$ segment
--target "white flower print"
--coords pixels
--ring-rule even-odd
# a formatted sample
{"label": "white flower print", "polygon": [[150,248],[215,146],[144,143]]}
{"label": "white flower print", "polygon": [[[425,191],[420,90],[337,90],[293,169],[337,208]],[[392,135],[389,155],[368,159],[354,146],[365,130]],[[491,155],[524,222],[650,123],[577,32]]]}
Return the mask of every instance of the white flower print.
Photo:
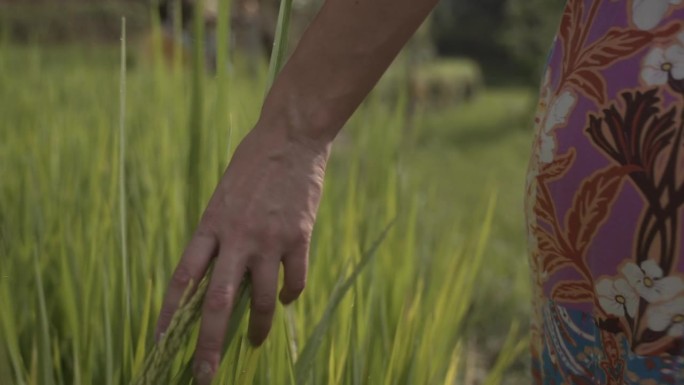
{"label": "white flower print", "polygon": [[668,12],[671,6],[681,4],[683,0],[633,0],[632,5],[632,14],[633,22],[640,30],[649,30],[654,28],[661,22]]}
{"label": "white flower print", "polygon": [[575,96],[569,91],[564,91],[553,101],[546,118],[544,129],[545,132],[548,132],[556,126],[565,123],[568,115],[575,102]]}
{"label": "white flower print", "polygon": [[680,45],[684,45],[684,32],[680,32],[677,36],[677,39]]}
{"label": "white flower print", "polygon": [[647,323],[649,328],[654,331],[663,331],[667,330],[667,335],[674,337],[679,337],[684,335],[684,297],[680,297],[671,301],[656,305],[650,306],[647,313]]}
{"label": "white flower print", "polygon": [[555,138],[551,135],[545,133],[541,133],[539,138],[541,141],[540,146],[539,159],[541,163],[550,163],[553,159],[554,154],[555,150]]}
{"label": "white flower print", "polygon": [[637,294],[625,279],[621,278],[614,280],[603,278],[596,285],[596,291],[598,295],[598,299],[601,306],[606,313],[621,316],[625,316],[625,310],[630,317],[634,317],[638,306],[639,298]]}
{"label": "white flower print", "polygon": [[640,267],[633,263],[627,263],[621,270],[623,274],[630,284],[638,294],[650,303],[669,300],[684,290],[684,280],[680,277],[663,277],[663,272],[659,265],[653,260],[647,260],[642,263]]}
{"label": "white flower print", "polygon": [[569,114],[574,106],[576,101],[576,96],[570,91],[566,90],[551,100],[549,107],[544,118],[541,132],[539,134],[539,138],[541,142],[540,146],[539,159],[541,163],[548,163],[552,161],[555,154],[556,144],[553,131],[556,127],[565,123]]}
{"label": "white flower print", "polygon": [[663,85],[667,83],[670,76],[677,80],[684,79],[684,46],[681,44],[676,44],[668,48],[657,47],[652,49],[645,58],[641,74],[641,78],[646,84],[651,86],[658,85]]}

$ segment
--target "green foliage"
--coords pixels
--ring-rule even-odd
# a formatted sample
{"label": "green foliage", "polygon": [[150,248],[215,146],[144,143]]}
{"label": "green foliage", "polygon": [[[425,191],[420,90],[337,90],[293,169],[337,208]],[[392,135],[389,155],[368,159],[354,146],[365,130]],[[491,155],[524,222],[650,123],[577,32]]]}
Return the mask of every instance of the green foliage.
{"label": "green foliage", "polygon": [[[10,258],[0,258],[0,378],[16,384],[125,384],[144,371],[145,357],[159,358],[165,344],[173,344],[174,357],[164,356],[164,372],[147,373],[157,380],[174,373],[173,383],[187,384],[195,331],[172,336],[156,347],[151,336],[168,278],[192,229],[195,214],[187,209],[188,201],[203,207],[235,146],[256,119],[267,81],[266,70],[256,78],[235,75],[218,82],[208,81],[196,65],[192,74],[158,65],[125,74],[126,114],[118,113],[117,54],[108,50],[0,46],[0,102],[5,108],[0,127],[0,169],[6,177],[0,187],[0,252]],[[527,307],[526,275],[519,272],[523,236],[506,227],[521,220],[519,194],[510,194],[509,186],[523,179],[526,136],[510,129],[529,109],[520,92],[484,97],[445,114],[420,116],[415,131],[405,134],[399,128],[405,119],[403,103],[390,104],[375,95],[354,115],[331,160],[312,249],[308,289],[295,306],[278,309],[272,334],[263,348],[253,350],[246,341],[246,326],[237,316],[230,328],[232,337],[218,375],[220,383],[260,384],[283,383],[336,384],[450,384],[462,380],[468,336],[479,335],[497,345],[490,383],[498,383],[521,349],[517,332],[509,335],[508,322],[521,315],[514,309],[502,314],[496,300]],[[483,171],[488,169],[502,192],[496,211],[491,186],[484,183]],[[505,169],[496,172],[497,156],[506,156]],[[495,261],[514,261],[515,274]],[[508,286],[507,295],[519,296],[503,298],[495,284]],[[381,238],[382,229],[396,217],[395,226]],[[492,140],[488,135],[513,136],[513,141]],[[233,74],[247,73],[237,60]],[[482,318],[490,323],[489,330],[479,330]],[[452,136],[464,147],[448,146]],[[502,109],[492,107],[514,99]],[[470,137],[481,130],[485,137]]]}
{"label": "green foliage", "polygon": [[536,76],[535,81],[539,78],[556,32],[565,1],[557,0],[508,0],[506,9],[507,21],[502,36],[502,40],[511,56],[520,63],[529,75]]}
{"label": "green foliage", "polygon": [[474,1],[442,0],[433,16],[432,28],[431,32],[439,53],[443,55],[470,56],[481,62],[487,73],[487,81],[511,82],[511,78],[521,78],[528,83],[537,83],[539,71],[555,34],[562,10],[565,2],[560,0],[545,1],[541,0],[490,0]]}
{"label": "green foliage", "polygon": [[15,41],[34,41],[51,42],[68,40],[93,41],[113,40],[119,36],[120,17],[127,16],[129,32],[139,33],[148,26],[147,2],[131,0],[47,1],[31,1],[21,0],[14,2],[0,1],[0,34]]}
{"label": "green foliage", "polygon": [[500,60],[502,55],[507,55],[500,41],[500,36],[503,31],[502,27],[506,20],[506,0],[487,0],[473,1],[445,0],[439,3],[433,15],[431,32],[438,52],[443,55],[470,56],[482,60]]}

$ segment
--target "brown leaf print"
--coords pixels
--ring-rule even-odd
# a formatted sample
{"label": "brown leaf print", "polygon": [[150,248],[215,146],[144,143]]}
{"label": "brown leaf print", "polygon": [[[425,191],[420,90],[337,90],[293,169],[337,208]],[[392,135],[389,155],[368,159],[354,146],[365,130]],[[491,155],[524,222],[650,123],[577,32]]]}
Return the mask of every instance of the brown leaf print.
{"label": "brown leaf print", "polygon": [[537,242],[537,249],[539,254],[538,258],[541,262],[541,270],[544,274],[551,275],[558,270],[569,265],[574,263],[562,249],[557,240],[552,234],[540,227],[536,226],[532,231]]}
{"label": "brown leaf print", "polygon": [[553,201],[547,188],[543,181],[540,181],[537,186],[537,198],[533,209],[535,214],[541,219],[554,226],[557,222],[555,208]]}
{"label": "brown leaf print", "polygon": [[562,250],[559,245],[556,239],[547,231],[539,226],[535,226],[532,231],[534,235],[537,240],[538,245],[537,246],[540,252],[544,254],[555,254],[559,255],[562,254]]}
{"label": "brown leaf print", "polygon": [[568,152],[562,155],[556,157],[552,162],[542,166],[539,175],[539,179],[545,181],[556,179],[564,175],[570,167],[574,162],[576,153],[573,147]]}
{"label": "brown leaf print", "polygon": [[581,47],[580,34],[579,32],[582,31],[583,25],[582,20],[584,12],[584,0],[570,0],[567,5],[561,20],[559,35],[564,44],[563,45],[565,52],[565,57],[569,59],[573,56],[573,53],[578,52]]}
{"label": "brown leaf print", "polygon": [[592,287],[588,282],[566,281],[559,281],[554,287],[551,292],[551,298],[559,302],[571,303],[582,302],[591,302],[594,296],[594,291]]}
{"label": "brown leaf print", "polygon": [[568,83],[575,86],[587,96],[596,101],[601,105],[605,103],[606,99],[606,87],[605,82],[601,76],[596,71],[589,69],[581,69],[573,72],[568,79]]}
{"label": "brown leaf print", "polygon": [[[583,1],[579,0],[569,5],[563,17],[560,31],[564,46],[565,58],[563,64],[563,71],[559,89],[563,87],[566,83],[574,86],[581,92],[601,105],[605,104],[607,99],[605,82],[599,71],[608,67],[618,61],[623,60],[637,53],[658,39],[670,38],[678,33],[682,26],[678,23],[672,23],[654,31],[646,31],[618,28],[611,29],[601,38],[583,48],[582,47],[586,42],[587,31],[582,29]],[[594,1],[589,18],[594,16],[599,3]],[[576,33],[570,34],[574,27]]]}
{"label": "brown leaf print", "polygon": [[589,243],[605,220],[617,196],[625,176],[632,171],[634,167],[618,166],[611,166],[596,173],[583,182],[578,192],[575,196],[572,208],[569,211],[566,222],[567,240],[578,254],[583,255]]}
{"label": "brown leaf print", "polygon": [[680,29],[679,25],[672,24],[653,32],[630,29],[622,29],[614,28],[610,30],[601,38],[585,49],[578,60],[578,68],[585,68],[590,67],[597,68],[604,68],[609,65],[618,60],[622,60],[636,53],[649,44],[656,38],[669,37],[677,33]]}

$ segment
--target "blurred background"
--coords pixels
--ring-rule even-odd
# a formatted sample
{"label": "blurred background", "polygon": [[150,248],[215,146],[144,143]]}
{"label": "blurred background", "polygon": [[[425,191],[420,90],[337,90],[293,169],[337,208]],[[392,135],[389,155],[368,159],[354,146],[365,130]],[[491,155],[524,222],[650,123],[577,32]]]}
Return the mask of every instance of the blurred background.
{"label": "blurred background", "polygon": [[[468,57],[474,59],[486,72],[488,83],[523,84],[532,85],[536,83],[546,53],[556,29],[564,1],[483,0],[473,3],[455,0],[443,0],[413,43],[422,57],[433,59],[439,57]],[[120,16],[127,17],[129,36],[136,40],[144,40],[150,32],[150,11],[157,11],[160,17],[173,19],[173,0],[2,0],[0,20],[3,39],[17,43],[50,44],[106,44],[118,41],[120,33]],[[278,0],[232,0],[230,8],[230,48],[244,54],[269,55],[274,37],[279,4]],[[294,0],[293,5],[293,18],[289,42],[294,44],[324,0]],[[208,24],[218,16],[218,0],[205,0],[205,18]],[[189,11],[193,0],[183,0],[180,5]],[[187,11],[181,22],[186,28],[191,18]]]}
{"label": "blurred background", "polygon": [[[4,384],[128,384],[140,371],[153,344],[151,333],[169,275],[235,146],[256,120],[268,81],[268,65],[276,33],[280,0],[206,0],[200,9],[192,1],[94,0],[0,0],[0,382]],[[322,384],[528,384],[527,330],[530,301],[523,215],[523,193],[526,167],[532,142],[537,86],[564,4],[559,0],[442,0],[338,138],[330,164],[311,256],[310,281],[302,299],[290,309],[280,308],[269,343],[252,355],[239,332],[227,351],[220,382],[266,384],[297,383]],[[293,0],[287,47],[292,49],[323,0]],[[365,252],[393,219],[395,224],[372,257]],[[175,358],[173,370],[180,373],[192,351],[190,343]],[[345,278],[352,284],[339,304],[330,300]],[[125,59],[122,64],[122,17],[126,17]],[[312,334],[316,324],[325,326],[319,342]],[[362,264],[365,268],[357,278],[352,272]]]}

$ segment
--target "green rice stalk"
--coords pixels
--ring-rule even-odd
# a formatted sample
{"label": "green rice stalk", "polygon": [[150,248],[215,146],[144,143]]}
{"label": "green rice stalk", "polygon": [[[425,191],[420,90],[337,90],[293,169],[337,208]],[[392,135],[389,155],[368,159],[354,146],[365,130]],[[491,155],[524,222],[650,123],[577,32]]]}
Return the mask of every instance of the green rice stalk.
{"label": "green rice stalk", "polygon": [[509,332],[498,357],[494,366],[488,374],[486,379],[483,385],[497,385],[501,383],[504,378],[506,369],[510,367],[515,360],[528,349],[529,343],[529,337],[521,337],[520,326],[519,320],[514,320],[511,325]]}
{"label": "green rice stalk", "polygon": [[128,372],[128,366],[132,357],[131,348],[131,291],[128,250],[127,235],[126,184],[126,171],[125,167],[126,149],[126,135],[125,130],[126,108],[126,19],[122,16],[121,24],[120,78],[119,87],[120,87],[119,134],[119,227],[121,259],[122,263],[121,267],[122,281],[124,293],[123,311],[124,317],[124,334],[123,339],[124,347],[123,356],[124,371]]}
{"label": "green rice stalk", "polygon": [[105,385],[113,385],[114,381],[114,352],[112,330],[112,319],[110,311],[109,280],[107,273],[107,269],[102,269],[100,272],[102,276],[102,281],[103,293],[102,302],[104,322],[105,358]]}
{"label": "green rice stalk", "polygon": [[275,36],[274,46],[271,55],[267,84],[267,89],[269,89],[273,83],[283,64],[288,41],[290,20],[291,18],[292,0],[281,0]]}
{"label": "green rice stalk", "polygon": [[[185,342],[191,330],[198,320],[201,310],[202,301],[207,289],[209,280],[205,277],[200,283],[194,295],[190,295],[195,285],[192,281],[188,286],[182,297],[180,306],[174,315],[169,326],[159,342],[152,350],[148,356],[140,373],[137,373],[133,380],[131,381],[130,385],[151,385],[161,383],[167,383],[166,379],[169,378],[171,366],[177,353]],[[213,269],[213,265],[209,270],[208,275]]]}
{"label": "green rice stalk", "polygon": [[[38,255],[39,251],[35,248],[34,253],[34,270],[38,294],[39,313],[41,329],[40,330],[40,338],[41,342],[40,346],[41,366],[40,370],[42,374],[41,383],[47,385],[54,385],[54,378],[51,367],[52,362],[52,358],[50,342],[50,335],[47,311],[46,301],[42,278],[42,274],[40,270],[40,263]],[[37,239],[38,245],[40,243]]]}
{"label": "green rice stalk", "polygon": [[282,318],[282,325],[287,347],[286,351],[287,355],[287,365],[286,365],[289,384],[296,384],[294,374],[295,376],[295,363],[297,359],[298,350],[297,347],[296,342],[293,337],[294,333],[294,320],[292,319],[294,315],[291,307],[286,307],[284,316]]}
{"label": "green rice stalk", "polygon": [[152,281],[148,279],[142,317],[141,318],[143,321],[141,326],[142,328],[138,336],[138,342],[135,353],[133,365],[133,373],[136,373],[140,370],[145,358],[145,352],[147,337],[147,332],[149,323],[145,321],[148,320],[150,316],[152,295]]}
{"label": "green rice stalk", "polygon": [[25,376],[24,370],[25,366],[23,359],[20,353],[20,347],[18,339],[19,334],[14,316],[14,312],[10,310],[14,308],[11,301],[14,296],[9,293],[13,292],[9,288],[11,280],[7,269],[0,270],[0,305],[4,309],[9,310],[0,312],[0,337],[4,343],[1,350],[6,351],[10,361],[9,366],[11,365],[16,378],[19,384],[25,384],[23,380]]}
{"label": "green rice stalk", "polygon": [[241,357],[244,357],[244,362],[241,366],[238,377],[237,384],[252,384],[255,376],[259,357],[263,349],[257,349],[253,348],[250,344],[244,344],[247,345],[244,351],[242,352]]}
{"label": "green rice stalk", "polygon": [[[218,125],[218,130],[223,130],[226,126],[228,142],[225,148],[220,147],[222,141],[216,140],[219,154],[224,152],[228,154],[231,147],[232,127],[230,116],[231,109],[229,96],[230,82],[230,77],[228,76],[229,64],[229,59],[228,55],[230,51],[229,43],[230,31],[231,0],[224,0],[219,1],[216,31],[216,63],[217,67],[216,71],[216,80],[218,88],[216,115],[216,121]],[[224,165],[222,161],[216,163],[218,176],[223,173]],[[224,159],[222,156],[218,159]]]}
{"label": "green rice stalk", "polygon": [[174,42],[173,43],[176,48],[173,52],[173,65],[175,76],[179,78],[182,72],[183,60],[183,53],[182,46],[183,48],[182,23],[182,13],[181,0],[173,0],[173,38]]}
{"label": "green rice stalk", "polygon": [[342,283],[337,285],[330,298],[323,314],[313,331],[302,351],[300,356],[295,365],[295,383],[299,385],[305,384],[325,335],[332,322],[332,316],[346,294],[354,284],[361,273],[364,269],[373,259],[378,249],[395,223],[393,220],[385,228],[379,237],[375,240],[371,246],[363,255],[361,260],[356,266],[348,278]]}
{"label": "green rice stalk", "polygon": [[204,73],[205,69],[204,50],[204,11],[203,0],[199,0],[194,3],[195,9],[193,23],[193,33],[192,90],[189,121],[188,122],[189,146],[188,173],[187,177],[188,185],[188,195],[186,205],[186,222],[190,227],[194,227],[198,221],[200,216],[202,178],[204,163],[202,157],[203,152],[204,86]]}
{"label": "green rice stalk", "polygon": [[218,15],[216,29],[216,50],[217,78],[219,83],[228,80],[228,67],[229,65],[228,56],[230,49],[229,45],[231,8],[232,2],[231,0],[220,0],[218,6]]}
{"label": "green rice stalk", "polygon": [[[152,53],[155,79],[155,83],[159,89],[165,82],[168,76],[169,75],[164,61],[162,29],[160,16],[155,6],[153,6],[149,8],[149,13]],[[162,94],[160,90],[157,90],[158,94]]]}

